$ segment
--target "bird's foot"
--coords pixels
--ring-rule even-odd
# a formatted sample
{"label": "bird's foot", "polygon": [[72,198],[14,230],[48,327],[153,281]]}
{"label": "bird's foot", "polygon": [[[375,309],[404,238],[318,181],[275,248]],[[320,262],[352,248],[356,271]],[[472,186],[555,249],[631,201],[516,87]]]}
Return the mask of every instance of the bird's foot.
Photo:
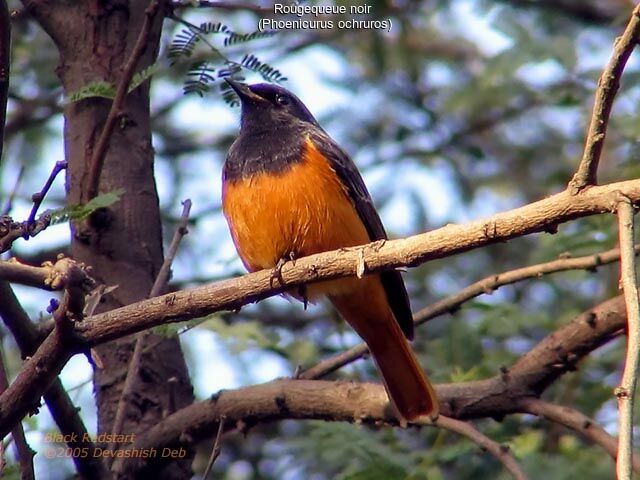
{"label": "bird's foot", "polygon": [[277,280],[281,285],[283,284],[282,271],[283,266],[290,260],[295,267],[296,254],[292,251],[287,254],[279,259],[277,263],[272,272],[270,279],[270,285],[273,289],[275,280]]}

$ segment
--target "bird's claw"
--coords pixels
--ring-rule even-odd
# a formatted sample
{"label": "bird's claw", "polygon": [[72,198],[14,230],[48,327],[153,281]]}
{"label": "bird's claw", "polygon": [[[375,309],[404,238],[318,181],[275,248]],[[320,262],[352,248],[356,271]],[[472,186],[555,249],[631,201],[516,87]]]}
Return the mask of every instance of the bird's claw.
{"label": "bird's claw", "polygon": [[287,254],[279,259],[277,263],[272,272],[270,279],[270,285],[273,289],[274,285],[274,281],[277,280],[282,286],[283,282],[282,273],[282,269],[287,262],[290,260],[295,267],[296,256],[293,251]]}

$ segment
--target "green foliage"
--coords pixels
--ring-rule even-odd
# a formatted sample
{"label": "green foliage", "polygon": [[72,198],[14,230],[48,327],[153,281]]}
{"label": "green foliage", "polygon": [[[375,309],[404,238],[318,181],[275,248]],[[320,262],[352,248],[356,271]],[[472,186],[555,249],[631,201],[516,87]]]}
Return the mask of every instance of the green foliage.
{"label": "green foliage", "polygon": [[[272,66],[260,60],[253,54],[245,54],[239,62],[231,59],[225,55],[222,48],[238,45],[274,36],[277,32],[256,30],[245,34],[236,33],[223,23],[204,22],[197,26],[182,19],[176,19],[187,26],[173,37],[168,50],[168,57],[171,61],[172,67],[178,63],[195,57],[197,45],[204,44],[208,47],[209,53],[206,60],[200,60],[190,63],[184,83],[183,90],[184,94],[196,94],[201,97],[210,90],[210,86],[218,80],[228,77],[233,77],[241,80],[240,72],[243,68],[260,74],[266,81],[275,82],[281,82],[286,81],[286,77],[278,70]],[[238,104],[237,100],[226,84],[222,83],[222,92],[224,100],[231,105]],[[223,36],[222,47],[214,46],[213,37]],[[219,62],[225,65],[215,74],[214,64]],[[212,54],[214,60],[209,58]]]}
{"label": "green foliage", "polygon": [[89,83],[78,90],[70,94],[67,99],[67,103],[74,103],[89,98],[104,98],[112,100],[115,96],[116,92],[116,86],[111,83],[103,81]]}
{"label": "green foliage", "polygon": [[[369,427],[330,423],[311,422],[307,438],[299,441],[295,440],[291,441],[291,446],[298,454],[312,465],[311,474],[316,468],[320,471],[324,471],[328,467],[330,471],[336,472],[334,478],[343,480],[376,479],[388,479],[393,480],[406,478],[413,462],[411,455],[397,448],[399,444],[385,432],[377,432]],[[386,437],[390,442],[379,441]]]}
{"label": "green foliage", "polygon": [[57,224],[69,221],[79,221],[87,218],[98,209],[106,208],[119,201],[121,196],[125,192],[120,189],[102,194],[97,196],[85,204],[78,204],[69,206],[49,212],[51,219],[51,224]]}
{"label": "green foliage", "polygon": [[270,349],[276,345],[278,340],[277,336],[273,333],[267,334],[260,323],[255,321],[236,322],[232,323],[227,322],[219,315],[214,315],[206,318],[202,323],[202,327],[214,332],[219,336],[222,341],[231,346],[234,352],[240,352],[251,347],[258,347]]}
{"label": "green foliage", "polygon": [[252,54],[245,54],[240,63],[241,66],[261,75],[267,82],[276,82],[280,83],[288,79],[278,70],[268,64],[261,61],[255,56]]}
{"label": "green foliage", "polygon": [[[115,98],[117,87],[115,84],[103,81],[98,81],[87,84],[69,95],[66,101],[69,103],[73,103],[90,98],[104,98],[112,100]],[[130,93],[141,85],[147,80],[151,78],[158,72],[160,67],[158,63],[154,63],[148,67],[134,74],[126,93]]]}
{"label": "green foliage", "polygon": [[215,23],[211,22],[206,22],[202,23],[198,26],[182,21],[187,26],[176,34],[169,48],[168,56],[174,63],[182,57],[191,57],[194,53],[196,47],[202,40],[211,46],[207,39],[207,36],[220,34],[224,36],[223,46],[230,46],[242,43],[245,43],[274,36],[278,32],[272,31],[263,31],[257,30],[247,33],[237,33],[232,30],[226,25],[220,22]]}
{"label": "green foliage", "polygon": [[215,77],[214,75],[215,69],[210,66],[208,62],[199,62],[192,65],[187,75],[187,80],[185,80],[183,90],[185,94],[195,93],[202,97],[205,93],[209,91],[209,84],[215,81]]}

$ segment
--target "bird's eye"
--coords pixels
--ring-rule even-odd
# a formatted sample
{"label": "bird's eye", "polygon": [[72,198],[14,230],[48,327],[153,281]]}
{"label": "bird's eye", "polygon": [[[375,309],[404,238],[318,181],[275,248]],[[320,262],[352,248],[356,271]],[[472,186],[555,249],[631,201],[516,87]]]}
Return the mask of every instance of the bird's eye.
{"label": "bird's eye", "polygon": [[276,95],[275,100],[278,105],[284,106],[289,104],[290,103],[290,99],[285,95],[281,94],[277,94],[279,95]]}

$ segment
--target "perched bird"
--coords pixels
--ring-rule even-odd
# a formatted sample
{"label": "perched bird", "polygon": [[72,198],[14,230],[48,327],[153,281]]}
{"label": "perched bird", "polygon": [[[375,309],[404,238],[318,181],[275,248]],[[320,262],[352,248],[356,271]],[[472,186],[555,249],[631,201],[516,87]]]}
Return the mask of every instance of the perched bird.
{"label": "perched bird", "polygon": [[[248,271],[277,268],[283,261],[321,252],[360,245],[388,238],[362,178],[352,160],[321,127],[303,103],[292,93],[281,87],[269,84],[248,85],[231,80],[227,80],[240,99],[242,111],[239,136],[232,145],[223,168],[222,204],[235,246]],[[413,339],[413,322],[407,293],[400,273],[392,270],[362,277],[325,281],[307,286],[303,297],[313,299],[325,295],[340,314],[365,341],[381,374],[389,396],[401,418],[410,421],[421,415],[437,414],[438,406],[436,395],[407,340]]]}

